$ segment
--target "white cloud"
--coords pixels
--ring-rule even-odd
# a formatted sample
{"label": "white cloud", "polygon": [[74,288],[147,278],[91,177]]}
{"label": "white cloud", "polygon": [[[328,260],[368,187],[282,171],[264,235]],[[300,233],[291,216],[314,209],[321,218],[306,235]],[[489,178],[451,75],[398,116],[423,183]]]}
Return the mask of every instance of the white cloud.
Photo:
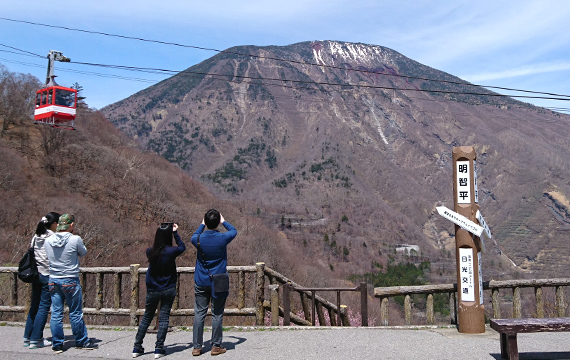
{"label": "white cloud", "polygon": [[478,82],[501,79],[533,75],[552,72],[565,71],[570,71],[570,62],[566,63],[548,64],[535,64],[527,66],[509,69],[496,72],[486,72],[462,76],[460,77],[474,83]]}

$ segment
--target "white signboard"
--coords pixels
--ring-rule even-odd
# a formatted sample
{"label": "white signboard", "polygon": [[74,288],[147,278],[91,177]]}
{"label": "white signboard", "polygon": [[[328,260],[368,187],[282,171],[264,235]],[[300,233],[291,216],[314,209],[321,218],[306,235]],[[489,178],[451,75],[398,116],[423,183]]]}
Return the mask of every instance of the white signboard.
{"label": "white signboard", "polygon": [[478,225],[474,222],[468,219],[464,216],[457,213],[451,210],[444,206],[439,206],[441,207],[436,207],[436,209],[440,215],[460,226],[461,228],[470,232],[480,237],[484,229]]}
{"label": "white signboard", "polygon": [[456,161],[456,167],[457,181],[456,185],[457,193],[457,200],[458,204],[471,204],[470,172],[469,165],[469,161]]}
{"label": "white signboard", "polygon": [[479,202],[479,190],[477,190],[477,161],[473,160],[473,185],[475,185],[475,203],[478,204]]}
{"label": "white signboard", "polygon": [[480,304],[483,305],[483,291],[482,264],[482,256],[481,252],[478,252],[478,266],[479,284],[479,288]]}
{"label": "white signboard", "polygon": [[489,227],[488,226],[479,210],[478,210],[476,214],[476,217],[479,222],[479,223],[484,229],[485,233],[489,239],[493,238]]}
{"label": "white signboard", "polygon": [[473,263],[473,250],[470,248],[459,248],[460,274],[460,282],[459,286],[460,300],[468,302],[474,302],[475,300],[474,268]]}

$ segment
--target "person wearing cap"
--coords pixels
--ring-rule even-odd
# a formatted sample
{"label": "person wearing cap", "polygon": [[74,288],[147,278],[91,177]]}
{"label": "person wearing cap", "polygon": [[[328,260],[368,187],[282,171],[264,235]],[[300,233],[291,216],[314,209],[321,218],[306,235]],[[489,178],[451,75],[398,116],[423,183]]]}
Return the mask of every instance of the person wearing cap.
{"label": "person wearing cap", "polygon": [[49,287],[52,301],[50,326],[52,335],[52,350],[56,353],[63,352],[64,333],[63,328],[63,318],[64,302],[69,307],[69,316],[71,327],[75,340],[75,348],[89,350],[98,348],[88,336],[86,327],[83,319],[82,302],[82,291],[79,278],[79,257],[85,256],[87,251],[80,236],[73,234],[75,229],[75,216],[70,214],[62,214],[59,219],[56,232],[45,241],[45,248],[49,263],[50,274],[49,281]]}

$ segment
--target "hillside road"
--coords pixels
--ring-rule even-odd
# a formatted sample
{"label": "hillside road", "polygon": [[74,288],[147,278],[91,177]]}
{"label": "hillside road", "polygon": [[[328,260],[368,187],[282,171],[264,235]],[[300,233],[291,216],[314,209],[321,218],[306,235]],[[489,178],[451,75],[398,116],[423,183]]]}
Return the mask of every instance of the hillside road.
{"label": "hillside road", "polygon": [[[483,334],[471,335],[459,334],[455,328],[421,328],[417,329],[405,328],[296,328],[230,328],[224,332],[223,346],[229,350],[217,359],[274,359],[279,360],[302,359],[318,359],[323,360],[344,359],[500,359],[499,334],[490,328]],[[22,346],[23,323],[10,323],[0,327],[0,358],[14,360],[75,359],[130,359],[136,329],[131,327],[115,328],[89,327],[89,335],[100,347],[96,350],[75,350],[70,328],[65,328],[66,341],[63,354],[52,354],[51,347],[31,350]],[[518,335],[520,359],[570,359],[570,333],[536,333]],[[192,357],[191,353],[192,331],[183,329],[174,329],[166,338],[166,360],[188,359]],[[154,359],[153,353],[156,334],[148,333],[143,344],[147,353],[137,359]],[[207,329],[205,333],[205,352],[198,359],[212,358],[209,352],[211,331]],[[46,337],[51,338],[49,328],[45,332]]]}

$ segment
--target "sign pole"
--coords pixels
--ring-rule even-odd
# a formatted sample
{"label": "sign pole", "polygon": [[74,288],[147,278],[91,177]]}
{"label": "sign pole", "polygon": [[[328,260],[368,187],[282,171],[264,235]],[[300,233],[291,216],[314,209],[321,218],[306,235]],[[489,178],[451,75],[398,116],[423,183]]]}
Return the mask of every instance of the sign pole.
{"label": "sign pole", "polygon": [[[480,269],[481,257],[481,242],[478,236],[473,235],[468,231],[456,224],[455,227],[457,274],[458,314],[458,327],[460,333],[476,334],[485,332],[485,317],[482,293],[482,282]],[[454,211],[471,221],[476,222],[476,214],[479,209],[477,196],[475,167],[476,155],[474,148],[470,146],[453,147],[452,155],[454,168],[453,176],[454,180],[453,184],[454,196]]]}

